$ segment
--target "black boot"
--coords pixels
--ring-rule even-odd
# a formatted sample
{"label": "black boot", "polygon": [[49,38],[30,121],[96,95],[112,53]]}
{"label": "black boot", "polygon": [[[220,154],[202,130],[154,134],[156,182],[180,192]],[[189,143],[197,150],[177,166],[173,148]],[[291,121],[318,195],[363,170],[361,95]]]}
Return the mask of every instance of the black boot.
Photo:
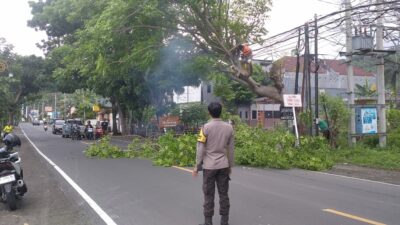
{"label": "black boot", "polygon": [[229,219],[229,215],[222,215],[221,218],[221,225],[229,225],[228,221]]}
{"label": "black boot", "polygon": [[205,222],[201,224],[198,225],[213,225],[212,221],[212,217],[205,217]]}

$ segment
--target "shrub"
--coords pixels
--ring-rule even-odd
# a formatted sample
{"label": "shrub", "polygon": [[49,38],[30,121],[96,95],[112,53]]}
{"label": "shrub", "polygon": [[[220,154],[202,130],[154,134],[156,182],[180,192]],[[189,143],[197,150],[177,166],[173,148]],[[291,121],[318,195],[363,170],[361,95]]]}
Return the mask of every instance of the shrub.
{"label": "shrub", "polygon": [[[237,124],[235,132],[235,160],[237,165],[247,165],[252,166],[285,169],[296,167],[311,170],[322,170],[327,169],[333,166],[333,160],[330,156],[330,148],[325,139],[321,137],[305,137],[301,138],[301,144],[299,148],[294,147],[295,139],[294,135],[285,130],[265,131],[259,128],[252,128],[244,124]],[[166,166],[192,166],[195,164],[197,135],[189,134],[185,134],[181,136],[176,136],[170,132],[156,140],[138,138],[134,138],[128,146],[128,151],[121,151],[118,147],[110,145],[108,137],[104,138],[98,143],[93,145],[86,151],[86,155],[91,157],[112,158],[125,157],[129,158],[142,157],[152,159],[155,165]]]}
{"label": "shrub", "polygon": [[322,170],[327,169],[333,166],[333,161],[329,156],[330,148],[325,139],[318,137],[314,138],[310,137],[302,138],[300,147],[295,149],[294,145],[295,137],[287,131],[280,130],[272,131],[264,131],[258,128],[251,128],[245,125],[238,126],[236,131],[235,158],[237,164],[244,165],[285,169],[295,167],[314,170]]}
{"label": "shrub", "polygon": [[197,139],[196,135],[190,134],[186,134],[176,137],[172,133],[168,133],[165,135],[160,137],[158,141],[159,150],[154,158],[154,164],[162,166],[171,166],[175,165],[184,166],[194,166],[195,162],[196,154],[196,145]]}
{"label": "shrub", "polygon": [[125,157],[125,152],[124,152],[117,146],[109,144],[110,138],[109,136],[105,136],[98,142],[88,147],[88,148],[85,152],[86,156],[90,157],[109,158],[118,158]]}
{"label": "shrub", "polygon": [[325,170],[331,168],[334,164],[333,158],[330,156],[331,152],[330,147],[326,141],[323,137],[301,137],[301,144],[298,150],[299,151],[295,151],[295,156],[293,162],[293,166],[299,168],[310,170]]}

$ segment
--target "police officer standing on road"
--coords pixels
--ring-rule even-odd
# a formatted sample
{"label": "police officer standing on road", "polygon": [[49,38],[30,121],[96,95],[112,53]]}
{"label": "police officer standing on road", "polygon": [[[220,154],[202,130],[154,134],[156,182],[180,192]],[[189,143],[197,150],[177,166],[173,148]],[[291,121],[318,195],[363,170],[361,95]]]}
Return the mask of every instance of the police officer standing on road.
{"label": "police officer standing on road", "polygon": [[198,171],[203,170],[203,175],[204,211],[205,221],[202,225],[212,225],[212,218],[214,214],[214,206],[215,184],[217,184],[220,202],[221,225],[228,225],[230,203],[228,193],[231,170],[234,163],[234,132],[231,125],[221,120],[220,118],[222,107],[220,103],[213,102],[207,107],[212,120],[205,124],[200,132],[197,144],[196,165],[192,173],[195,178],[198,174]]}

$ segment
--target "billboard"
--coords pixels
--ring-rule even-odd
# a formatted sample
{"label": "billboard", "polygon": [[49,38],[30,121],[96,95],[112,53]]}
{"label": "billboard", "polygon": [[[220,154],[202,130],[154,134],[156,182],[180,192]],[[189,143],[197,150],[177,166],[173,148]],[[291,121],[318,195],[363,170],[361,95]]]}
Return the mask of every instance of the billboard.
{"label": "billboard", "polygon": [[362,110],[361,108],[362,126],[362,133],[365,134],[375,134],[378,132],[377,123],[377,109],[375,108],[363,108]]}
{"label": "billboard", "polygon": [[51,106],[45,106],[45,112],[52,112],[53,111]]}
{"label": "billboard", "polygon": [[375,107],[357,107],[356,110],[356,130],[357,134],[377,134],[378,132],[378,123],[377,108]]}

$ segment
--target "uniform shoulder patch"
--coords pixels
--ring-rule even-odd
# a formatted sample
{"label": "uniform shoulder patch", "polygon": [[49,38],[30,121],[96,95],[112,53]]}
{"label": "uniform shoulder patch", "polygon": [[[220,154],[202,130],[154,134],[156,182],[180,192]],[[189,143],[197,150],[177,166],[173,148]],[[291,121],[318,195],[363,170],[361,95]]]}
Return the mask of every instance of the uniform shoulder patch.
{"label": "uniform shoulder patch", "polygon": [[207,139],[205,135],[204,134],[203,129],[200,129],[200,132],[199,132],[197,141],[200,142],[205,143]]}

